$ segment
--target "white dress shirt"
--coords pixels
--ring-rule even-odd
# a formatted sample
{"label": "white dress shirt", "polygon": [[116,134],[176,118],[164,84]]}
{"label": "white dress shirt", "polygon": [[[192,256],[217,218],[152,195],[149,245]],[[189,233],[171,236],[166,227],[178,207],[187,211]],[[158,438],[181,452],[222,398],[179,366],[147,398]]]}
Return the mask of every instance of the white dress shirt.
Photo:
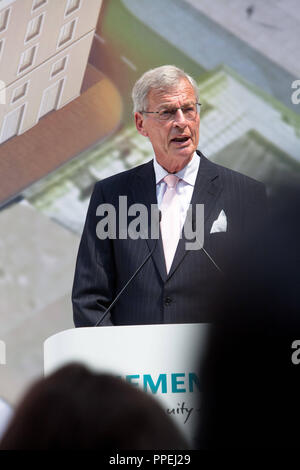
{"label": "white dress shirt", "polygon": [[[176,186],[176,191],[179,196],[180,223],[182,231],[186,216],[192,196],[198,171],[200,163],[200,158],[195,152],[193,156],[186,166],[176,173],[174,174],[180,178],[180,179]],[[154,167],[156,182],[156,192],[158,208],[161,209],[161,205],[164,194],[167,188],[167,186],[163,179],[168,173],[157,161],[155,156],[154,158]]]}

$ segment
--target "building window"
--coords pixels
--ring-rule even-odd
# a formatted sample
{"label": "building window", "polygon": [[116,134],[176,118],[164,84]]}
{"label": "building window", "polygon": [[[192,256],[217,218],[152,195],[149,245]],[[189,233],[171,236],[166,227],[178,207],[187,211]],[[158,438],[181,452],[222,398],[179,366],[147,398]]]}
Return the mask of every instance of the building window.
{"label": "building window", "polygon": [[0,12],[0,33],[6,30],[6,29],[8,25],[10,10],[10,8],[9,8],[5,10]]}
{"label": "building window", "polygon": [[5,116],[4,116],[0,139],[0,144],[15,136],[19,134],[21,128],[25,110],[25,103],[19,107],[15,109],[10,112]]}
{"label": "building window", "polygon": [[20,73],[22,72],[33,65],[37,49],[37,45],[34,46],[28,49],[22,53],[19,65],[18,73]]}
{"label": "building window", "polygon": [[47,114],[52,111],[58,109],[60,101],[63,88],[64,79],[62,78],[45,90],[44,90],[42,99],[39,112],[39,119]]}
{"label": "building window", "polygon": [[70,15],[80,8],[80,6],[81,0],[68,0],[67,3],[65,15],[66,16]]}
{"label": "building window", "polygon": [[28,24],[25,40],[25,42],[27,42],[37,37],[41,32],[43,20],[45,13],[42,14],[32,19]]}
{"label": "building window", "polygon": [[65,70],[67,62],[67,56],[54,63],[52,67],[50,76],[51,78],[57,75],[63,71]]}
{"label": "building window", "polygon": [[66,43],[72,40],[73,36],[74,36],[76,19],[73,20],[69,22],[64,25],[63,25],[60,31],[59,39],[58,43],[58,47],[60,47]]}
{"label": "building window", "polygon": [[13,104],[17,101],[24,97],[27,93],[29,82],[29,81],[16,88],[15,89],[13,92],[12,101],[11,99],[11,104]]}
{"label": "building window", "polygon": [[32,9],[32,11],[35,11],[41,7],[47,4],[48,0],[33,0]]}

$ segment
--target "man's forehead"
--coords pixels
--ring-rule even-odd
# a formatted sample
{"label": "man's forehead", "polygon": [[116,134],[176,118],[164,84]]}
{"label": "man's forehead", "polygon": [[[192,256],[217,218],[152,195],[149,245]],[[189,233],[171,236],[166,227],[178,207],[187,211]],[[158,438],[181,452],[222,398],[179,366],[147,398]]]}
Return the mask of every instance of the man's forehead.
{"label": "man's forehead", "polygon": [[148,96],[148,102],[159,104],[167,104],[171,103],[177,99],[183,99],[187,101],[195,101],[195,94],[194,89],[190,83],[186,80],[183,80],[177,84],[179,85],[161,89],[156,89],[154,88],[150,89]]}

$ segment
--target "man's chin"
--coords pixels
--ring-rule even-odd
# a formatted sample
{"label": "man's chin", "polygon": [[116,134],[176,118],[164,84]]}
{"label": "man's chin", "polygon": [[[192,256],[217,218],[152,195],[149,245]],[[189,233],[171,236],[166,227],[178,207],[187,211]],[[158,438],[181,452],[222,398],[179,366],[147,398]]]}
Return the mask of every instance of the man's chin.
{"label": "man's chin", "polygon": [[179,171],[187,165],[192,158],[195,151],[190,149],[186,148],[188,149],[180,149],[180,151],[178,151],[172,152],[171,162],[170,164],[170,168],[166,168],[169,172],[173,173]]}
{"label": "man's chin", "polygon": [[188,146],[184,147],[173,149],[173,153],[174,157],[175,155],[182,158],[186,160],[190,160],[192,157],[194,153],[195,149],[190,147],[192,146]]}

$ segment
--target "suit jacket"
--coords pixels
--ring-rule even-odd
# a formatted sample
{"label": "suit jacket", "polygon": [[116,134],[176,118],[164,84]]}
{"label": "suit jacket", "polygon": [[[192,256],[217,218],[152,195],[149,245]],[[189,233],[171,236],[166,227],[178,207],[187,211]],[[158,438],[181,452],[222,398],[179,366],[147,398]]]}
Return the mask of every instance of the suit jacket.
{"label": "suit jacket", "polygon": [[[128,207],[135,203],[143,203],[150,210],[151,204],[156,204],[156,187],[153,161],[105,179],[97,183],[92,194],[78,253],[72,296],[75,327],[95,325],[117,294],[156,244],[153,254],[133,281],[121,296],[103,324],[110,325],[207,322],[211,321],[210,310],[210,301],[216,294],[220,272],[212,261],[216,263],[221,270],[226,270],[226,263],[233,253],[237,239],[247,236],[257,219],[266,216],[266,197],[264,185],[250,178],[211,162],[198,152],[201,160],[191,202],[204,204],[204,250],[189,251],[185,249],[185,238],[180,239],[170,271],[166,272],[162,243],[160,239],[156,242],[152,239],[113,239],[100,240],[96,234],[96,228],[99,218],[96,214],[96,209],[100,204],[107,203],[114,205],[118,216],[119,196],[126,195],[128,199]],[[227,232],[209,233],[222,208],[227,216]]]}

